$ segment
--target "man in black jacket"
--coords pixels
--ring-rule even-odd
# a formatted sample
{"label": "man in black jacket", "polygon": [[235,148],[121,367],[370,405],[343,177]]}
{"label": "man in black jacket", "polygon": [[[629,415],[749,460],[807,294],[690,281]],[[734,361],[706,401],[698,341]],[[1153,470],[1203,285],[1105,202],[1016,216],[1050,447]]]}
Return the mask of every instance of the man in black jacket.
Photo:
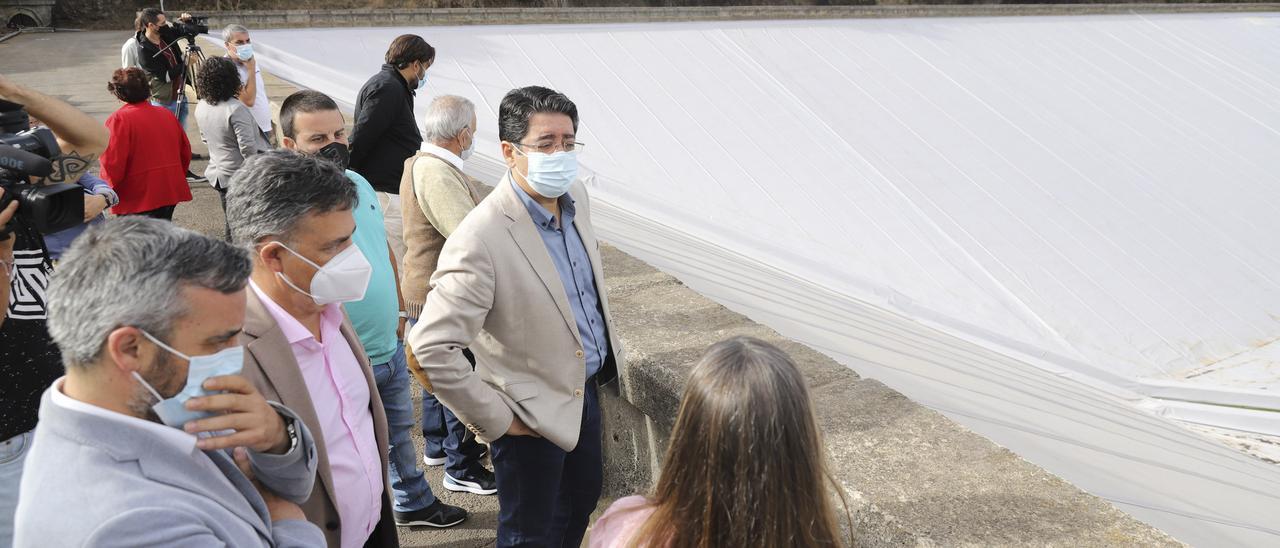
{"label": "man in black jacket", "polygon": [[146,8],[138,13],[137,30],[135,38],[139,45],[139,62],[147,74],[154,102],[172,111],[185,129],[186,108],[183,96],[185,59],[179,45],[175,43],[180,37],[177,32],[168,22],[164,13],[156,8]]}
{"label": "man in black jacket", "polygon": [[[137,44],[139,65],[146,71],[152,95],[152,103],[170,110],[174,114],[185,132],[188,109],[185,92],[185,71],[186,61],[180,45],[176,43],[182,36],[167,20],[164,12],[155,8],[145,8],[137,13],[135,40]],[[188,182],[203,182],[205,178],[197,176],[188,170],[186,174]],[[192,15],[183,12],[178,21],[192,22]],[[200,157],[193,153],[192,158]]]}
{"label": "man in black jacket", "polygon": [[405,161],[419,150],[423,141],[413,113],[413,103],[416,92],[425,86],[427,71],[435,60],[435,49],[418,35],[401,35],[392,42],[385,55],[385,62],[380,71],[369,79],[359,92],[355,106],[355,118],[350,143],[350,169],[364,176],[377,192],[383,212],[387,236],[398,266],[405,255],[399,189]]}

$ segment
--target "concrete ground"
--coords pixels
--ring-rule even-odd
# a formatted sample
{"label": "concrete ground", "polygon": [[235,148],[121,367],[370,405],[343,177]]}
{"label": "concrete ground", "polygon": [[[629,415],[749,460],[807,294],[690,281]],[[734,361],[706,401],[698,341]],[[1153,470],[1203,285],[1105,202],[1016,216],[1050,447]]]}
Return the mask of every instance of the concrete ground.
{"label": "concrete ground", "polygon": [[[64,100],[103,121],[121,105],[106,88],[112,71],[120,66],[120,50],[129,32],[95,31],[21,35],[0,44],[0,74],[14,81]],[[435,546],[456,548],[494,545],[498,509],[496,496],[483,497],[467,493],[453,493],[442,488],[442,466],[427,469],[427,476],[434,492],[446,502],[468,509],[472,515],[463,523],[450,529],[438,530],[427,528],[399,528],[401,545],[406,547]],[[209,185],[201,183],[192,185],[193,201],[177,206],[174,220],[180,225],[214,237],[222,237],[224,219],[217,194]],[[270,98],[276,104],[297,88],[268,75],[267,82]],[[192,106],[186,129],[194,152],[206,156],[207,150],[201,141]],[[414,383],[415,415],[420,418],[421,389]],[[420,432],[414,431],[417,456],[421,459],[423,442]],[[192,172],[202,174],[206,163],[199,160],[192,162]],[[220,55],[225,52],[204,46],[206,56]]]}

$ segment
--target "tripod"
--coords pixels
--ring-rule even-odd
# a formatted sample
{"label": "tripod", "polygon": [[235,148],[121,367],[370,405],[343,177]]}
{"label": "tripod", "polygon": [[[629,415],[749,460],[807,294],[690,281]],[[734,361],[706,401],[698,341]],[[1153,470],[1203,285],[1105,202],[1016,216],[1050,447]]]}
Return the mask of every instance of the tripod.
{"label": "tripod", "polygon": [[[206,60],[206,58],[201,48],[195,44],[194,37],[187,37],[187,44],[184,48],[184,53],[186,61],[185,74],[185,83],[191,86],[193,90],[196,90],[195,81],[200,69]],[[185,84],[182,91],[185,101]],[[199,100],[198,90],[195,95],[195,99]]]}

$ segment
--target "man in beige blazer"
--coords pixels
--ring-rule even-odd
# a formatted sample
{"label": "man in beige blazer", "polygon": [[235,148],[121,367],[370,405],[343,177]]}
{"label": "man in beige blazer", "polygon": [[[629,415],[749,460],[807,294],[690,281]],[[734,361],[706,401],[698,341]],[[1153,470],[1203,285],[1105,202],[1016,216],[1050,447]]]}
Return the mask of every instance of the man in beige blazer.
{"label": "man in beige blazer", "polygon": [[[577,107],[563,94],[537,86],[509,91],[499,107],[499,134],[509,173],[483,202],[470,212],[444,244],[420,320],[410,332],[409,343],[440,399],[483,441],[490,443],[500,506],[497,546],[578,546],[602,488],[601,434],[596,385],[617,379],[622,350],[611,324],[597,241],[592,228],[586,188],[577,182]],[[474,371],[461,352],[468,346],[477,357]]]}
{"label": "man in beige blazer", "polygon": [[292,408],[317,438],[318,481],[302,508],[308,520],[323,529],[329,547],[399,546],[387,486],[387,423],[368,359],[340,304],[362,298],[370,277],[370,266],[350,239],[355,227],[352,210],[357,200],[356,189],[336,165],[286,151],[273,151],[252,157],[236,174],[227,199],[227,215],[235,243],[252,248],[253,263],[242,343],[246,346],[243,374],[268,398]]}

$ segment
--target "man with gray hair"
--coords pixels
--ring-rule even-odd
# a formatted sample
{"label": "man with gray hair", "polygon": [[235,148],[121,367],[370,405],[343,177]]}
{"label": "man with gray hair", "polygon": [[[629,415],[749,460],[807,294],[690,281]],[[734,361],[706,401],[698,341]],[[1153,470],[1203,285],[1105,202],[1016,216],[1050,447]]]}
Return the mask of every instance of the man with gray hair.
{"label": "man with gray hair", "polygon": [[[403,203],[405,254],[403,262],[401,287],[406,310],[411,322],[417,321],[430,289],[429,282],[446,239],[491,189],[463,172],[464,163],[474,150],[477,119],[473,103],[464,97],[445,95],[433,100],[427,109],[423,125],[424,140],[418,153],[406,160],[400,188]],[[446,465],[443,484],[449,490],[491,495],[497,491],[494,475],[479,462],[486,449],[470,436],[464,425],[428,391],[423,394],[423,432],[425,440],[424,462],[428,465]],[[431,384],[414,359],[409,359],[410,369],[426,388]],[[465,355],[474,363],[474,359],[468,351]]]}
{"label": "man with gray hair", "polygon": [[248,29],[240,24],[230,24],[224,30],[222,35],[228,58],[236,64],[242,86],[238,98],[251,112],[260,129],[273,147],[279,144],[272,118],[272,113],[263,78],[257,63]]}
{"label": "man with gray hair", "polygon": [[[296,409],[319,438],[320,482],[303,508],[309,520],[324,528],[330,546],[398,546],[397,532],[384,479],[388,477],[388,424],[369,360],[340,303],[362,300],[372,274],[371,266],[352,238],[356,228],[353,210],[357,203],[357,189],[335,163],[278,149],[251,157],[234,176],[227,199],[227,213],[234,242],[252,248],[253,265],[243,341],[246,345],[245,374],[264,394]],[[425,511],[438,513],[433,523],[444,527],[464,520],[439,500]]]}
{"label": "man with gray hair", "polygon": [[[344,303],[343,307],[371,363],[378,392],[383,404],[388,425],[389,470],[394,505],[393,515],[398,526],[433,525],[431,519],[437,512],[423,513],[438,501],[419,466],[411,433],[416,426],[410,378],[402,341],[406,315],[399,294],[398,276],[385,229],[383,214],[376,192],[369,182],[354,171],[346,170],[345,174],[357,191],[357,207],[352,211],[356,227],[351,239],[370,264],[372,275],[363,299]],[[347,164],[347,142],[344,119],[335,102],[325,94],[314,90],[299,90],[283,100],[280,112],[280,124],[284,148],[331,161],[343,169]]]}
{"label": "man with gray hair", "polygon": [[[243,350],[235,341],[243,325],[250,260],[242,250],[163,221],[140,217],[123,217],[90,227],[68,250],[48,291],[48,328],[62,355],[66,372],[43,394],[34,442],[22,482],[16,518],[15,546],[316,546],[324,541],[320,530],[306,521],[299,504],[311,494],[318,462],[309,429],[288,408],[268,402],[240,373]],[[75,519],[67,519],[67,508],[75,508]]]}

